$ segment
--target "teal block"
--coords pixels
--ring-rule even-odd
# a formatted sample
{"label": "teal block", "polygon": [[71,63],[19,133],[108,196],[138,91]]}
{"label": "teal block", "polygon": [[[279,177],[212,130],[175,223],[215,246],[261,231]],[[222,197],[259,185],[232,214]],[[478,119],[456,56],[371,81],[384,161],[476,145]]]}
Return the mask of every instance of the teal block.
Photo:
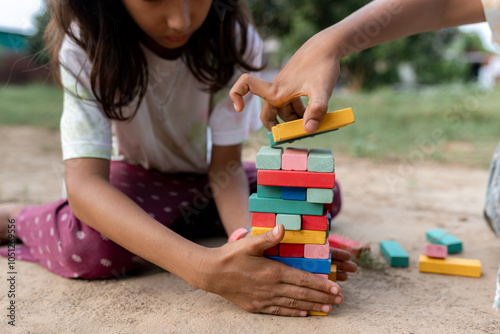
{"label": "teal block", "polygon": [[257,185],[257,193],[259,197],[264,198],[281,198],[281,188],[283,187],[277,186],[271,186]]}
{"label": "teal block", "polygon": [[277,214],[276,217],[276,225],[281,224],[283,224],[285,230],[297,230],[297,231],[301,229],[301,216],[299,215],[287,214]]}
{"label": "teal block", "polygon": [[279,147],[262,146],[256,156],[255,164],[257,169],[270,170],[280,170],[281,168],[282,157],[283,149]]}
{"label": "teal block", "polygon": [[306,201],[286,200],[282,199],[268,198],[261,198],[255,193],[250,196],[249,201],[249,211],[252,212],[283,213],[284,214],[307,215],[318,215],[318,216],[323,214],[323,204],[315,203],[310,203]]}
{"label": "teal block", "polygon": [[[302,139],[315,136],[316,135],[320,135],[318,134],[313,134],[300,137],[287,140],[286,140],[275,142],[273,137],[272,132],[268,132],[268,140],[271,147],[275,147],[277,145],[286,144],[284,143],[289,143]],[[339,128],[324,132],[320,133],[320,134],[324,134],[330,132],[339,130],[337,129]]]}
{"label": "teal block", "polygon": [[426,233],[427,240],[433,244],[445,245],[448,249],[448,254],[458,253],[462,251],[462,241],[457,238],[441,229],[434,229],[432,230],[428,230]]}
{"label": "teal block", "polygon": [[405,250],[395,241],[380,241],[379,246],[380,244],[380,250],[382,254],[390,265],[390,266],[395,267],[409,267],[409,257]]}
{"label": "teal block", "polygon": [[334,157],[332,149],[325,149],[313,148],[309,150],[307,166],[307,170],[311,172],[323,172],[330,173],[335,171],[334,164]]}
{"label": "teal block", "polygon": [[306,197],[307,202],[316,203],[321,203],[325,204],[332,203],[333,199],[333,189],[323,188],[307,188],[307,192]]}

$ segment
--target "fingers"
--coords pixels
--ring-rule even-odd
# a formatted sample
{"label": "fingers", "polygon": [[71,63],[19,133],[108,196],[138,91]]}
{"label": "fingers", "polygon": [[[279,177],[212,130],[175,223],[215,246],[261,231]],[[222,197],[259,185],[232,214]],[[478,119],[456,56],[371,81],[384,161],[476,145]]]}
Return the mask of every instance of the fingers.
{"label": "fingers", "polygon": [[256,95],[261,97],[265,99],[267,98],[267,93],[272,85],[267,81],[263,80],[250,75],[244,72],[230,90],[229,95],[232,101],[237,112],[241,112],[244,107],[244,102],[243,98],[249,91]]}
{"label": "fingers", "polygon": [[309,98],[309,102],[307,107],[304,113],[303,121],[303,125],[304,129],[309,133],[314,133],[317,129],[320,123],[324,117],[328,110],[328,104],[331,93],[329,94],[325,91],[317,92],[317,90],[313,90]]}
{"label": "fingers", "polygon": [[260,116],[262,122],[268,131],[271,131],[271,128],[279,123],[277,119],[278,112],[278,108],[275,107],[271,105],[266,101],[264,99]]}
{"label": "fingers", "polygon": [[329,313],[333,307],[329,304],[315,303],[308,302],[286,297],[276,297],[271,300],[271,304],[267,306],[262,309],[264,313],[286,316],[307,316],[309,310],[320,312]]}
{"label": "fingers", "polygon": [[351,258],[351,254],[349,251],[342,249],[331,247],[330,248],[330,252],[332,256],[332,260],[333,259],[341,261],[349,261]]}
{"label": "fingers", "polygon": [[288,267],[288,266],[284,268],[282,275],[282,282],[301,287],[305,287],[316,290],[326,293],[336,295],[340,293],[340,286],[334,282],[331,281],[311,273]]}
{"label": "fingers", "polygon": [[255,255],[262,256],[263,252],[267,249],[272,247],[278,244],[283,238],[285,233],[284,228],[282,224],[279,224],[271,230],[261,235],[249,237],[250,238],[241,239],[242,242],[247,242],[249,246],[244,246],[250,251],[249,255]]}

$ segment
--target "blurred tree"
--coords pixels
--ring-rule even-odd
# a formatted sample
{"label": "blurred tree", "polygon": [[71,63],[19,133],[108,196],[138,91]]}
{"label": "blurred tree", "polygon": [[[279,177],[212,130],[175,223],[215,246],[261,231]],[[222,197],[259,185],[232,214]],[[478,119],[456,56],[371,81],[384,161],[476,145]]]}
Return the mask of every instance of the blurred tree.
{"label": "blurred tree", "polygon": [[28,38],[27,44],[28,52],[29,54],[34,56],[36,62],[42,64],[47,64],[51,61],[48,53],[45,48],[43,40],[43,36],[46,27],[50,19],[50,14],[46,7],[35,19],[36,33]]}
{"label": "blurred tree", "polygon": [[[380,45],[342,59],[342,75],[352,89],[370,88],[385,84],[395,83],[399,81],[398,67],[402,64],[408,64],[414,70],[418,83],[426,84],[466,79],[470,70],[465,58],[465,51],[469,49],[482,50],[482,45],[478,38],[461,32],[457,29],[453,28],[413,36]],[[281,46],[276,56],[282,59],[288,58],[310,37],[321,30],[339,21],[369,2],[365,0],[353,0],[347,1],[333,0],[248,0],[249,6],[260,33],[264,39],[272,37],[276,38],[281,42]],[[364,35],[371,33],[368,29]],[[375,30],[380,27],[370,27]]]}

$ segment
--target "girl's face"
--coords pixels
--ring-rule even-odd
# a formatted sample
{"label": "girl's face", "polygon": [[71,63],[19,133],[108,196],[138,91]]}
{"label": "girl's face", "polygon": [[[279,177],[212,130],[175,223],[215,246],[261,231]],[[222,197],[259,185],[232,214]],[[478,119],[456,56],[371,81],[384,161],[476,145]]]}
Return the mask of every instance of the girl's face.
{"label": "girl's face", "polygon": [[196,30],[203,24],[211,8],[212,0],[121,0],[129,14],[139,27],[145,34],[145,44],[157,53],[168,52],[173,49],[177,49],[185,45]]}

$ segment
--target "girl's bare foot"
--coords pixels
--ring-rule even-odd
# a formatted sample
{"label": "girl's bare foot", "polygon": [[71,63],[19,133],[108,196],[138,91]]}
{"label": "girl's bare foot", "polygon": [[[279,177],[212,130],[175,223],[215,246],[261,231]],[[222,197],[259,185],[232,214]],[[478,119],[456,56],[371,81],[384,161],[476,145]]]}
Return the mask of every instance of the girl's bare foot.
{"label": "girl's bare foot", "polygon": [[11,220],[18,215],[25,206],[24,204],[20,203],[4,203],[0,205],[0,244],[6,243],[8,240],[8,226]]}

